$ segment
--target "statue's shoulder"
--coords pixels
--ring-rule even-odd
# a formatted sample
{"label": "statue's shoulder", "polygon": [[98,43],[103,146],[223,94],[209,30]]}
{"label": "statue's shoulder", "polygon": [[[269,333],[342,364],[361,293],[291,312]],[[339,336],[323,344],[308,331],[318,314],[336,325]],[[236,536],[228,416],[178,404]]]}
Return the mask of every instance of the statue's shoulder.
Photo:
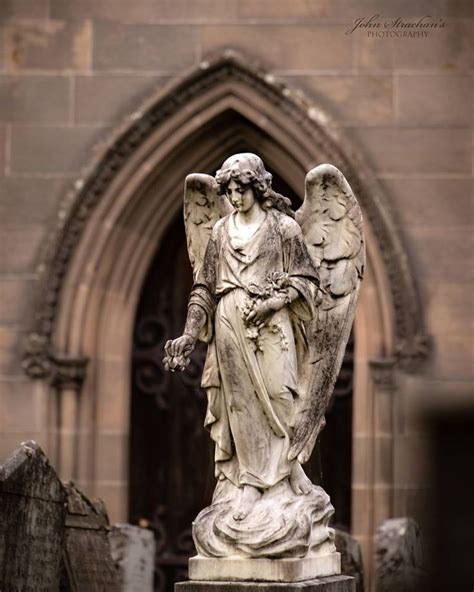
{"label": "statue's shoulder", "polygon": [[288,239],[297,236],[301,235],[301,229],[299,225],[295,219],[280,211],[273,208],[272,213],[280,231],[284,239]]}
{"label": "statue's shoulder", "polygon": [[227,225],[232,213],[230,213],[223,217],[218,219],[215,223],[212,230],[212,235],[213,240],[217,240],[221,235],[225,228],[227,228]]}

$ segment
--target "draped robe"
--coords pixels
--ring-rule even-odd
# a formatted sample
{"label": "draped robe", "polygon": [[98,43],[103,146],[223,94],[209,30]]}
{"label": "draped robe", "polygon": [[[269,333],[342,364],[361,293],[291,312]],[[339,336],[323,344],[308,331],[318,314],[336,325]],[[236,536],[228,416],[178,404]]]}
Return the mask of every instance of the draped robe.
{"label": "draped robe", "polygon": [[[202,265],[188,303],[200,306],[206,312],[206,322],[199,337],[209,344],[201,385],[208,394],[208,406],[205,422],[215,443],[216,478],[229,479],[235,486],[251,485],[264,491],[290,475],[292,465],[287,459],[294,425],[294,401],[298,397],[297,352],[304,348],[303,322],[312,319],[318,277],[298,224],[290,217],[272,208],[266,212],[266,218],[252,236],[245,238],[240,233],[233,213],[218,221],[214,226]],[[244,320],[244,312],[253,302],[279,293],[285,296],[291,286],[297,291],[297,298],[269,317],[261,328]]]}

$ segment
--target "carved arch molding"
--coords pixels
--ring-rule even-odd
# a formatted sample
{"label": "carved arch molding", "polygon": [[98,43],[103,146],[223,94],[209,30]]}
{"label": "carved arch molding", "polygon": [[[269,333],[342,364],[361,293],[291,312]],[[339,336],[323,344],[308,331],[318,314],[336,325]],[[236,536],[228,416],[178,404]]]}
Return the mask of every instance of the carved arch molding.
{"label": "carved arch molding", "polygon": [[[54,336],[65,282],[71,262],[91,217],[109,188],[140,148],[161,130],[164,140],[169,132],[168,122],[179,113],[188,114],[187,121],[194,116],[197,127],[205,109],[212,116],[214,100],[219,95],[255,100],[251,107],[259,113],[258,127],[273,140],[282,144],[290,137],[298,152],[296,158],[302,170],[320,164],[322,157],[342,170],[358,198],[381,256],[391,297],[393,332],[393,348],[386,354],[395,358],[401,368],[412,371],[426,354],[427,344],[415,281],[390,207],[381,187],[360,155],[360,150],[335,131],[330,118],[299,91],[292,90],[246,58],[234,52],[227,51],[207,62],[202,62],[198,68],[178,79],[154,96],[120,127],[93,162],[82,174],[62,204],[57,224],[43,248],[38,268],[39,284],[33,312],[32,327],[27,339],[22,364],[25,371],[32,378],[48,378],[58,384],[77,385],[83,380],[87,363],[86,358],[54,350]],[[190,105],[197,100],[201,110],[193,111]],[[285,134],[278,130],[279,122],[285,122]],[[227,104],[227,109],[233,109],[231,99]]]}

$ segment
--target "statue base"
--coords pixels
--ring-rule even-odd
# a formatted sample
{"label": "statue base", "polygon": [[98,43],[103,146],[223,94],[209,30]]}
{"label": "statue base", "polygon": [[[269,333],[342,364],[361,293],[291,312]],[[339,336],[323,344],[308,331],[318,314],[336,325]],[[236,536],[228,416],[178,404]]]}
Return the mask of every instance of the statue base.
{"label": "statue base", "polygon": [[195,581],[183,582],[175,584],[175,592],[355,592],[355,581],[352,577],[340,575],[314,579],[301,582],[287,583],[265,582],[199,581]]}
{"label": "statue base", "polygon": [[273,559],[263,558],[256,559],[236,558],[214,558],[194,557],[189,559],[189,578],[193,581],[243,581],[278,582],[296,582],[340,574],[341,566],[340,553],[334,552],[327,555],[319,555],[314,557]]}

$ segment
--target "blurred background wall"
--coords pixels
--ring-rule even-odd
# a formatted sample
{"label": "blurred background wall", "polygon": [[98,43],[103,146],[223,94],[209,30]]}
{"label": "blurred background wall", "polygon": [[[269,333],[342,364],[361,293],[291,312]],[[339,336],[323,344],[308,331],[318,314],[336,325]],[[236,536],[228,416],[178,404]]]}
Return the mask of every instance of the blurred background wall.
{"label": "blurred background wall", "polygon": [[[132,125],[143,101],[214,54],[230,47],[259,62],[264,70],[293,89],[303,91],[311,104],[331,116],[327,128],[345,137],[374,174],[403,244],[416,284],[429,351],[412,372],[397,367],[397,351],[389,351],[381,339],[378,353],[358,353],[359,390],[364,390],[380,369],[367,358],[384,358],[390,368],[393,360],[395,377],[390,378],[390,432],[376,419],[386,387],[374,388],[371,397],[355,396],[352,427],[351,530],[362,544],[369,563],[373,531],[382,518],[409,515],[423,522],[428,479],[424,459],[427,440],[416,418],[428,401],[455,403],[471,396],[473,373],[473,292],[472,173],[473,169],[472,86],[474,25],[471,2],[441,0],[384,2],[366,0],[350,3],[338,0],[173,0],[2,0],[0,12],[0,459],[4,459],[21,441],[34,438],[64,467],[64,477],[75,476],[86,490],[105,499],[113,519],[129,519],[130,397],[114,398],[115,389],[130,390],[130,376],[121,372],[123,357],[111,360],[108,397],[94,404],[94,383],[87,386],[91,404],[85,411],[77,408],[76,394],[59,399],[57,385],[27,376],[20,365],[34,313],[43,250],[67,208],[67,197],[85,167],[103,150],[104,143],[119,125]],[[356,19],[378,15],[411,21],[426,14],[446,25],[421,37],[373,37],[362,27],[348,35]],[[81,459],[65,459],[58,450],[68,439],[68,431],[84,430]],[[370,303],[376,284],[366,288],[364,313],[359,314],[360,335],[371,332]],[[107,419],[98,435],[95,420],[102,412]],[[129,301],[132,319],[139,302]],[[75,376],[63,391],[76,389]],[[132,327],[128,327],[130,350],[132,356]],[[67,293],[60,306],[68,307]],[[372,379],[360,375],[373,371]],[[91,350],[79,353],[90,358]]]}

